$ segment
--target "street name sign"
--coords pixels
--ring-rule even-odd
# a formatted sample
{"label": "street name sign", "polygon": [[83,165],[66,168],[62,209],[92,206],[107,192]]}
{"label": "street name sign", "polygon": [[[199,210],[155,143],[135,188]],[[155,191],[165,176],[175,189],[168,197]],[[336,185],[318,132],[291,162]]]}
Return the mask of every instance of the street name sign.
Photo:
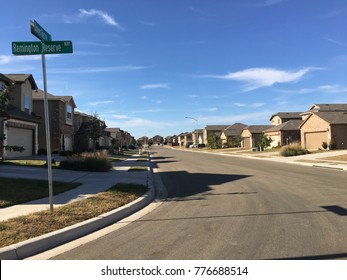
{"label": "street name sign", "polygon": [[52,41],[52,38],[50,34],[44,29],[34,20],[35,21],[30,21],[30,23],[31,33],[42,41]]}
{"label": "street name sign", "polygon": [[12,42],[12,51],[13,55],[29,55],[52,54],[58,54],[73,53],[73,49],[72,42],[70,41],[47,41],[39,42],[35,41],[33,42]]}

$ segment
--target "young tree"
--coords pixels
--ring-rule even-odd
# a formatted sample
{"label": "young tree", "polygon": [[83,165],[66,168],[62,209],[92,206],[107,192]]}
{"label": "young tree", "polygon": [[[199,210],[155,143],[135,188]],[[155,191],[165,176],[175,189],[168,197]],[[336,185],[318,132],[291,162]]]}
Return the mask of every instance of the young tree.
{"label": "young tree", "polygon": [[105,122],[101,121],[99,118],[99,117],[98,113],[93,113],[89,118],[89,128],[88,135],[91,140],[92,140],[93,144],[93,150],[95,153],[96,147],[97,141],[98,141],[100,137],[104,135],[104,130],[106,127]]}
{"label": "young tree", "polygon": [[211,149],[217,149],[222,148],[222,140],[214,134],[210,134],[207,138],[207,147]]}
{"label": "young tree", "polygon": [[259,141],[257,145],[262,149],[260,150],[263,150],[271,146],[271,144],[273,141],[274,140],[270,137],[267,137],[263,134],[262,134]]}

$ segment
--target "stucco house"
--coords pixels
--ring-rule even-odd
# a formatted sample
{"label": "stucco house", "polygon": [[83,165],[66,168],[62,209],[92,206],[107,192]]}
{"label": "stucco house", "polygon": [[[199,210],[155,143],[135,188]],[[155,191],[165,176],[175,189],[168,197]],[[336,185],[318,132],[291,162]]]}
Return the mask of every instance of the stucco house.
{"label": "stucco house", "polygon": [[241,134],[243,129],[247,127],[247,125],[242,123],[236,123],[234,124],[229,126],[222,131],[220,138],[221,138],[223,147],[226,146],[230,145],[234,147],[240,147],[241,145]]}
{"label": "stucco house", "polygon": [[[51,148],[52,152],[56,152],[73,151],[74,133],[73,119],[74,117],[74,110],[76,106],[72,96],[56,96],[47,92],[49,115],[50,132]],[[45,120],[44,107],[44,92],[41,90],[33,90],[33,110],[35,114],[41,116],[43,120]],[[45,124],[43,121],[39,126],[39,148],[45,150],[46,150],[46,139]]]}
{"label": "stucco house", "polygon": [[303,118],[303,122],[300,126],[301,134],[301,142],[303,147],[307,149],[317,149],[322,148],[323,141],[328,145],[333,144],[338,149],[347,149],[347,104],[313,104],[307,112],[301,114]]}
{"label": "stucco house", "polygon": [[290,144],[294,142],[300,142],[301,138],[300,129],[300,124],[302,123],[302,119],[301,118],[299,119],[295,119],[289,120],[285,122],[270,128],[264,131],[264,135],[271,138],[273,140],[270,145],[270,147],[276,147]]}
{"label": "stucco house", "polygon": [[[0,87],[8,86],[12,83],[14,83],[14,87],[10,90],[10,99],[2,115],[0,125],[2,134],[5,134],[6,138],[5,140],[1,141],[1,149],[0,156],[11,158],[16,158],[26,156],[36,155],[38,150],[38,131],[39,123],[41,122],[40,117],[36,116],[33,111],[32,91],[38,89],[35,80],[31,74],[8,74],[6,75],[0,75]],[[7,145],[13,146],[16,145],[24,148],[24,152],[6,151],[2,147]]]}
{"label": "stucco house", "polygon": [[208,142],[207,139],[210,135],[214,135],[218,138],[220,138],[223,131],[231,125],[208,125],[204,128],[203,135],[204,143],[206,143]]}
{"label": "stucco house", "polygon": [[312,113],[306,117],[300,127],[301,131],[301,142],[303,147],[307,149],[318,149],[322,147],[324,141],[327,145],[334,144],[336,149],[347,149],[347,111],[345,112],[318,112]]}
{"label": "stucco house", "polygon": [[243,129],[241,135],[241,146],[244,148],[251,148],[256,147],[258,142],[259,142],[261,136],[264,132],[265,131],[274,126],[268,125],[252,125]]}

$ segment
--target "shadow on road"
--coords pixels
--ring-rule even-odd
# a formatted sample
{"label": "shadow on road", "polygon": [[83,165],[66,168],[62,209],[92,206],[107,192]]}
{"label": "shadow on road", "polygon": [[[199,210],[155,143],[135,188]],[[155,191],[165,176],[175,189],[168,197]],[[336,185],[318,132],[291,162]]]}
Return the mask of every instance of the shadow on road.
{"label": "shadow on road", "polygon": [[[194,173],[189,173],[185,171],[175,171],[171,172],[160,172],[160,175],[167,190],[167,199],[180,198],[191,196],[199,194],[205,193],[212,190],[212,186],[218,186],[238,180],[244,179],[250,177],[249,175],[223,174]],[[242,192],[227,192],[223,193],[210,193],[205,195],[232,195],[239,194]]]}

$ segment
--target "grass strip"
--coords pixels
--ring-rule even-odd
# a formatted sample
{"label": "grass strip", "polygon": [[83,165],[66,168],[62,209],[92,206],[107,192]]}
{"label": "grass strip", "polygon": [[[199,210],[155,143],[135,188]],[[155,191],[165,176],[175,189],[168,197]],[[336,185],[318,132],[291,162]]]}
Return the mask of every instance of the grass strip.
{"label": "grass strip", "polygon": [[55,209],[51,214],[49,210],[45,211],[42,211],[8,220],[0,223],[0,247],[7,246],[57,230],[67,227],[100,215],[122,206],[135,200],[141,196],[147,191],[147,187],[143,185],[119,183],[106,191],[90,197]]}
{"label": "grass strip", "polygon": [[[49,195],[48,182],[47,180],[20,179],[17,179],[0,177],[0,208],[8,207],[10,206],[27,202],[46,197]],[[71,183],[67,182],[61,182],[53,181],[53,194],[55,195],[72,189],[77,187],[82,184],[75,182]]]}

